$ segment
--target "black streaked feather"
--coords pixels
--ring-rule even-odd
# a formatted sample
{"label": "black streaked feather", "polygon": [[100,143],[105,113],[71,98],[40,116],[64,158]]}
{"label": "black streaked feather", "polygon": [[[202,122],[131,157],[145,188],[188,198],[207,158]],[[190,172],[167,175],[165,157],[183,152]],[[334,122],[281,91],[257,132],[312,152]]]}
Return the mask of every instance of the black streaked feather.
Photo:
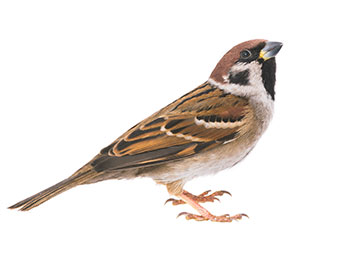
{"label": "black streaked feather", "polygon": [[216,88],[209,85],[210,88],[197,94],[190,97],[184,99],[171,110],[173,111],[177,109],[177,108],[189,100],[190,100],[197,97],[207,94],[215,90]]}
{"label": "black streaked feather", "polygon": [[245,116],[246,115],[242,115],[238,117],[237,116],[236,121],[241,121]]}
{"label": "black streaked feather", "polygon": [[152,128],[144,130],[138,129],[131,133],[128,137],[128,139],[134,138],[144,134],[156,131],[159,131],[160,129],[160,127],[154,127],[156,128]]}
{"label": "black streaked feather", "polygon": [[116,143],[115,141],[114,143],[113,143],[108,146],[104,148],[99,152],[102,154],[106,154],[113,148]]}
{"label": "black streaked feather", "polygon": [[210,83],[206,82],[205,83],[201,85],[193,90],[185,94],[178,99],[173,102],[175,102],[180,99],[182,99],[192,93],[199,89],[206,87],[206,86]]}
{"label": "black streaked feather", "polygon": [[172,131],[170,132],[174,134],[179,133],[183,130],[191,126],[192,125],[187,125],[176,129],[170,130]]}
{"label": "black streaked feather", "polygon": [[154,120],[146,124],[145,123],[145,127],[148,127],[153,125],[156,124],[166,121],[165,120],[164,118],[158,118]]}
{"label": "black streaked feather", "polygon": [[[120,157],[116,157],[104,155],[92,162],[92,166],[94,167],[95,171],[100,172],[110,170],[115,170],[133,167],[143,166],[149,164],[151,160],[160,159],[158,162],[162,162],[173,159],[171,157],[189,147],[195,145],[195,143],[188,143],[180,145],[172,146],[151,151],[141,153],[137,154],[124,156]],[[147,161],[147,163],[143,162]]]}
{"label": "black streaked feather", "polygon": [[233,133],[225,136],[217,140],[217,141],[222,142],[224,142],[234,139],[238,133],[237,131],[237,133]]}
{"label": "black streaked feather", "polygon": [[169,129],[182,122],[183,121],[185,120],[183,119],[174,119],[176,120],[172,120],[166,124],[165,128],[168,129]]}
{"label": "black streaked feather", "polygon": [[209,119],[211,123],[212,122],[215,122],[216,120],[216,116],[215,115],[211,115]]}
{"label": "black streaked feather", "polygon": [[199,143],[194,149],[195,153],[197,153],[203,150],[204,149],[205,149],[209,146],[215,143],[215,141],[211,141],[209,142]]}
{"label": "black streaked feather", "polygon": [[225,92],[224,92],[218,97],[222,97],[220,98],[225,97],[232,94]]}
{"label": "black streaked feather", "polygon": [[122,150],[133,144],[140,142],[149,140],[157,138],[164,135],[165,134],[160,134],[152,136],[151,136],[144,138],[131,141],[126,141],[122,139],[117,145],[116,148],[118,151]]}

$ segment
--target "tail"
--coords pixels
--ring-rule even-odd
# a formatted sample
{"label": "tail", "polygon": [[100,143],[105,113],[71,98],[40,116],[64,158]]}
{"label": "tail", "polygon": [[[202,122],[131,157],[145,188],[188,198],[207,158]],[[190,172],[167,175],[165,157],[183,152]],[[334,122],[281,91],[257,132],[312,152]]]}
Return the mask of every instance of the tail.
{"label": "tail", "polygon": [[91,171],[92,170],[82,171],[84,167],[68,178],[42,191],[32,196],[13,205],[8,208],[10,209],[14,209],[18,208],[22,211],[27,211],[35,207],[36,207],[57,195],[70,189],[81,184],[84,184],[88,179],[92,178]]}

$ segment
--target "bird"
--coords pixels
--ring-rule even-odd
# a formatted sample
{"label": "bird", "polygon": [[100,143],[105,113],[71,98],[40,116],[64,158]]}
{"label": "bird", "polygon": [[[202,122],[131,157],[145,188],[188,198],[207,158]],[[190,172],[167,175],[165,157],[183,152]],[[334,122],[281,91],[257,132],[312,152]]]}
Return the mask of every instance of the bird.
{"label": "bird", "polygon": [[9,209],[17,208],[22,211],[27,211],[36,207],[57,195],[79,185],[90,184],[111,179],[131,179],[141,177],[150,177],[157,183],[166,186],[168,193],[176,198],[166,200],[174,205],[187,204],[196,210],[198,214],[183,212],[178,215],[198,221],[231,222],[248,216],[243,213],[232,215],[214,215],[204,208],[200,203],[217,201],[219,196],[231,193],[221,190],[211,194],[207,191],[199,195],[194,195],[183,189],[185,183],[197,177],[216,173],[235,165],[248,155],[267,128],[272,118],[274,109],[276,73],[276,64],[275,57],[282,47],[282,43],[263,39],[256,39],[240,43],[228,51],[217,64],[207,81],[134,126],[127,131],[109,145],[101,150],[95,157],[69,177],[46,189],[9,207]]}

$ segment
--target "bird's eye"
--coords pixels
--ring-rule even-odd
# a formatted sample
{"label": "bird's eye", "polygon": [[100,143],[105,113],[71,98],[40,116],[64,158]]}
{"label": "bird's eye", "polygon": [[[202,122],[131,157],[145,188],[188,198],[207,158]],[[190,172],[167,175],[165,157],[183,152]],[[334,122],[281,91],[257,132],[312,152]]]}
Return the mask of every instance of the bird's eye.
{"label": "bird's eye", "polygon": [[251,52],[250,51],[246,49],[246,50],[241,51],[240,56],[241,58],[245,59],[250,57],[251,56]]}

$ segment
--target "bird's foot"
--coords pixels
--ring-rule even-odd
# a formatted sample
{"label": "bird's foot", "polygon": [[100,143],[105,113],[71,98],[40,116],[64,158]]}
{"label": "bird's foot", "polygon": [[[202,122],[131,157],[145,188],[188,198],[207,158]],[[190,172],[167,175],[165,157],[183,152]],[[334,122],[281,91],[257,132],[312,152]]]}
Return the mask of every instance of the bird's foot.
{"label": "bird's foot", "polygon": [[177,217],[184,216],[187,220],[191,220],[192,219],[198,221],[205,221],[222,222],[231,222],[234,220],[236,220],[237,221],[242,219],[242,217],[248,217],[249,219],[248,215],[244,214],[237,214],[233,216],[231,216],[228,214],[217,216],[210,214],[198,215],[185,212],[181,212]]}
{"label": "bird's foot", "polygon": [[[208,195],[211,191],[212,190],[207,190],[209,191],[206,191],[197,196],[190,193],[186,191],[183,191],[184,196],[185,195],[194,201],[198,203],[210,202],[214,202],[215,200],[220,201],[218,197],[217,199],[217,196],[222,196],[225,194],[232,196],[228,191],[220,190],[222,191],[217,191],[209,195]],[[172,205],[179,205],[187,203],[184,200],[180,199],[181,200],[170,198],[164,203],[172,202]]]}
{"label": "bird's foot", "polygon": [[219,216],[216,216],[212,214],[206,209],[199,204],[199,202],[213,201],[217,199],[216,196],[221,196],[226,193],[230,195],[230,192],[220,191],[208,195],[210,191],[206,191],[198,196],[194,196],[186,191],[183,191],[180,195],[176,195],[184,202],[182,203],[178,200],[167,200],[173,202],[173,205],[177,205],[181,204],[185,203],[193,207],[200,215],[183,212],[177,216],[184,216],[188,220],[193,219],[197,221],[202,221],[225,222],[231,222],[234,220],[239,220],[243,217],[249,217],[245,214],[239,214],[232,216],[228,214],[223,215]]}

